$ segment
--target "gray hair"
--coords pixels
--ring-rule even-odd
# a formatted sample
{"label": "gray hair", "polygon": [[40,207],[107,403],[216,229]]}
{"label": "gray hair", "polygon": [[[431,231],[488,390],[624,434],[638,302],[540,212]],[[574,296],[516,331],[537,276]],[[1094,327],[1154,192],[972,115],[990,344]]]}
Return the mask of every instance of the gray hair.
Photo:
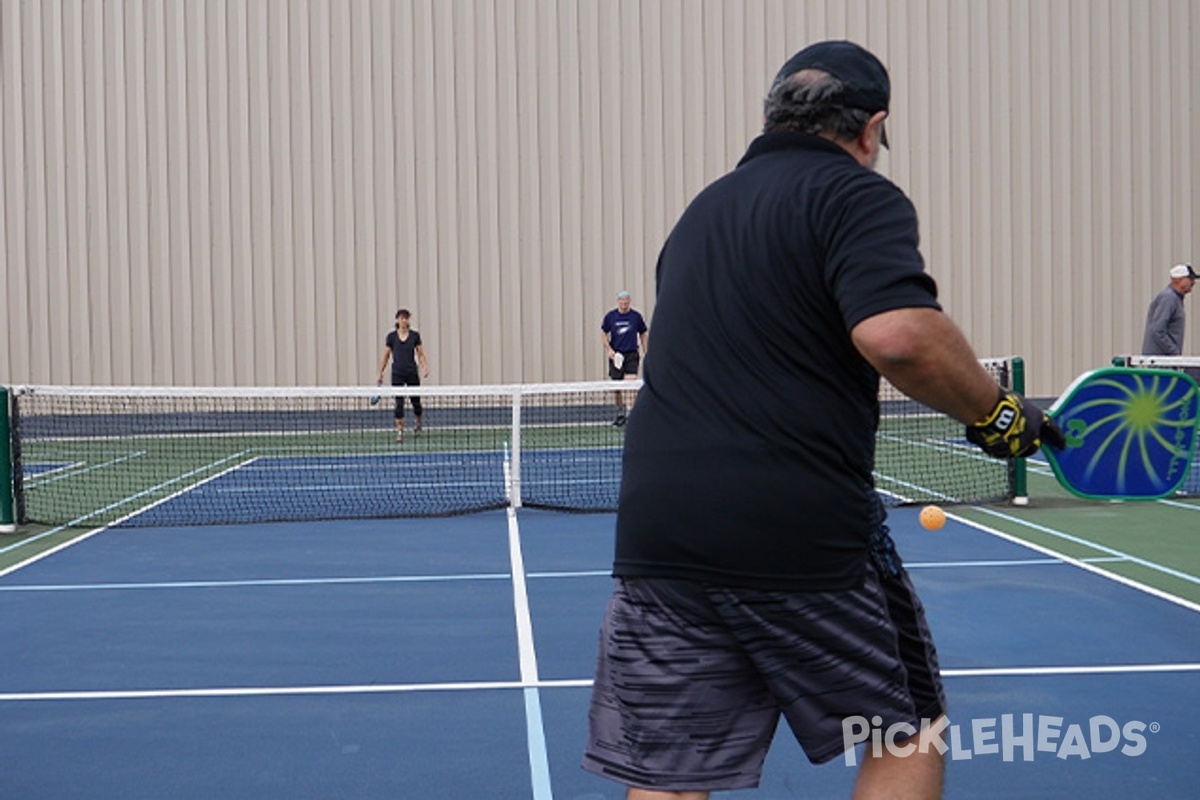
{"label": "gray hair", "polygon": [[843,82],[821,70],[807,69],[791,75],[773,84],[764,101],[764,133],[791,131],[830,136],[837,141],[851,141],[861,134],[871,116],[867,111],[845,107],[842,102]]}

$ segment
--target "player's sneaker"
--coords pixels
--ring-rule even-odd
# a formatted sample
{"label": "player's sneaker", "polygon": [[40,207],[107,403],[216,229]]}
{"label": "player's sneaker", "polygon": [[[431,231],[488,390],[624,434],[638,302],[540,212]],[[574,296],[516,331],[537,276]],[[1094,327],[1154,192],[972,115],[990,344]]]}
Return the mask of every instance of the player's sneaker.
{"label": "player's sneaker", "polygon": [[421,422],[416,422],[413,432],[414,437],[420,435],[423,429]]}
{"label": "player's sneaker", "polygon": [[396,443],[403,443],[404,439],[404,435],[403,431],[397,431],[395,439]]}
{"label": "player's sneaker", "polygon": [[612,424],[615,427],[622,427],[626,424],[627,418],[625,413],[620,413],[616,418]]}

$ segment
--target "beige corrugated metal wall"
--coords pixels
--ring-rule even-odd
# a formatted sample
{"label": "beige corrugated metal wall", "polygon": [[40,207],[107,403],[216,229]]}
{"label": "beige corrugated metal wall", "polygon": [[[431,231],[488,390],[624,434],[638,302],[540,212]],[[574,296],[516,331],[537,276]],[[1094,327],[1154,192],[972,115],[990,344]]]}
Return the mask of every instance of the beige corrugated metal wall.
{"label": "beige corrugated metal wall", "polygon": [[[734,163],[758,128],[761,97],[777,66],[802,45],[821,38],[852,37],[879,53],[893,74],[892,149],[880,166],[911,195],[922,216],[923,249],[947,306],[983,355],[1025,354],[1032,394],[1057,394],[1075,374],[1139,347],[1145,306],[1175,260],[1200,260],[1200,162],[1193,133],[1200,129],[1200,0],[435,0],[195,0],[0,0],[3,87],[0,102],[0,290],[3,294],[0,382],[275,385],[369,382],[396,307],[411,307],[439,383],[576,380],[602,377],[598,325],[616,290],[628,287],[653,324],[653,263],[659,245],[688,198]],[[1192,299],[1187,352],[1200,354],[1200,312]]]}

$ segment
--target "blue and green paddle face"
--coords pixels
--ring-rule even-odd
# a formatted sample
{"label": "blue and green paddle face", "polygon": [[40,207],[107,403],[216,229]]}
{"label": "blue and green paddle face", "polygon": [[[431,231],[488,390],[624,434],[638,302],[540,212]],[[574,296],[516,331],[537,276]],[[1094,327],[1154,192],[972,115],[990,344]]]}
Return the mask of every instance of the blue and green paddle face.
{"label": "blue and green paddle face", "polygon": [[1186,478],[1196,446],[1200,392],[1194,379],[1180,371],[1108,368],[1085,373],[1074,382],[1048,412],[1066,434],[1066,449],[1041,448],[1061,484],[1075,495],[1091,499],[1156,499],[1172,494]]}

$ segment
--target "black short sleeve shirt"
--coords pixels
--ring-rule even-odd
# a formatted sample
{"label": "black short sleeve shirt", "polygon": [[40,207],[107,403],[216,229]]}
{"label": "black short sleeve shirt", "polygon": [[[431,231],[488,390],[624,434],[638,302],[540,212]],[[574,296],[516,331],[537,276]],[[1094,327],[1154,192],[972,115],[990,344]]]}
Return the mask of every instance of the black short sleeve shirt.
{"label": "black short sleeve shirt", "polygon": [[410,377],[418,374],[416,358],[416,348],[422,345],[421,337],[418,331],[410,329],[406,338],[401,339],[397,330],[390,331],[385,338],[385,346],[392,351],[392,377]]}
{"label": "black short sleeve shirt", "polygon": [[819,137],[785,132],[758,137],[735,170],[707,187],[686,209],[662,249],[658,263],[654,345],[644,362],[645,383],[627,427],[614,570],[620,576],[659,575],[767,588],[832,589],[860,582],[868,536],[875,432],[878,420],[878,376],[853,347],[849,331],[869,316],[904,307],[938,307],[935,286],[918,251],[917,218],[910,200],[889,180],[859,165],[844,149]]}

